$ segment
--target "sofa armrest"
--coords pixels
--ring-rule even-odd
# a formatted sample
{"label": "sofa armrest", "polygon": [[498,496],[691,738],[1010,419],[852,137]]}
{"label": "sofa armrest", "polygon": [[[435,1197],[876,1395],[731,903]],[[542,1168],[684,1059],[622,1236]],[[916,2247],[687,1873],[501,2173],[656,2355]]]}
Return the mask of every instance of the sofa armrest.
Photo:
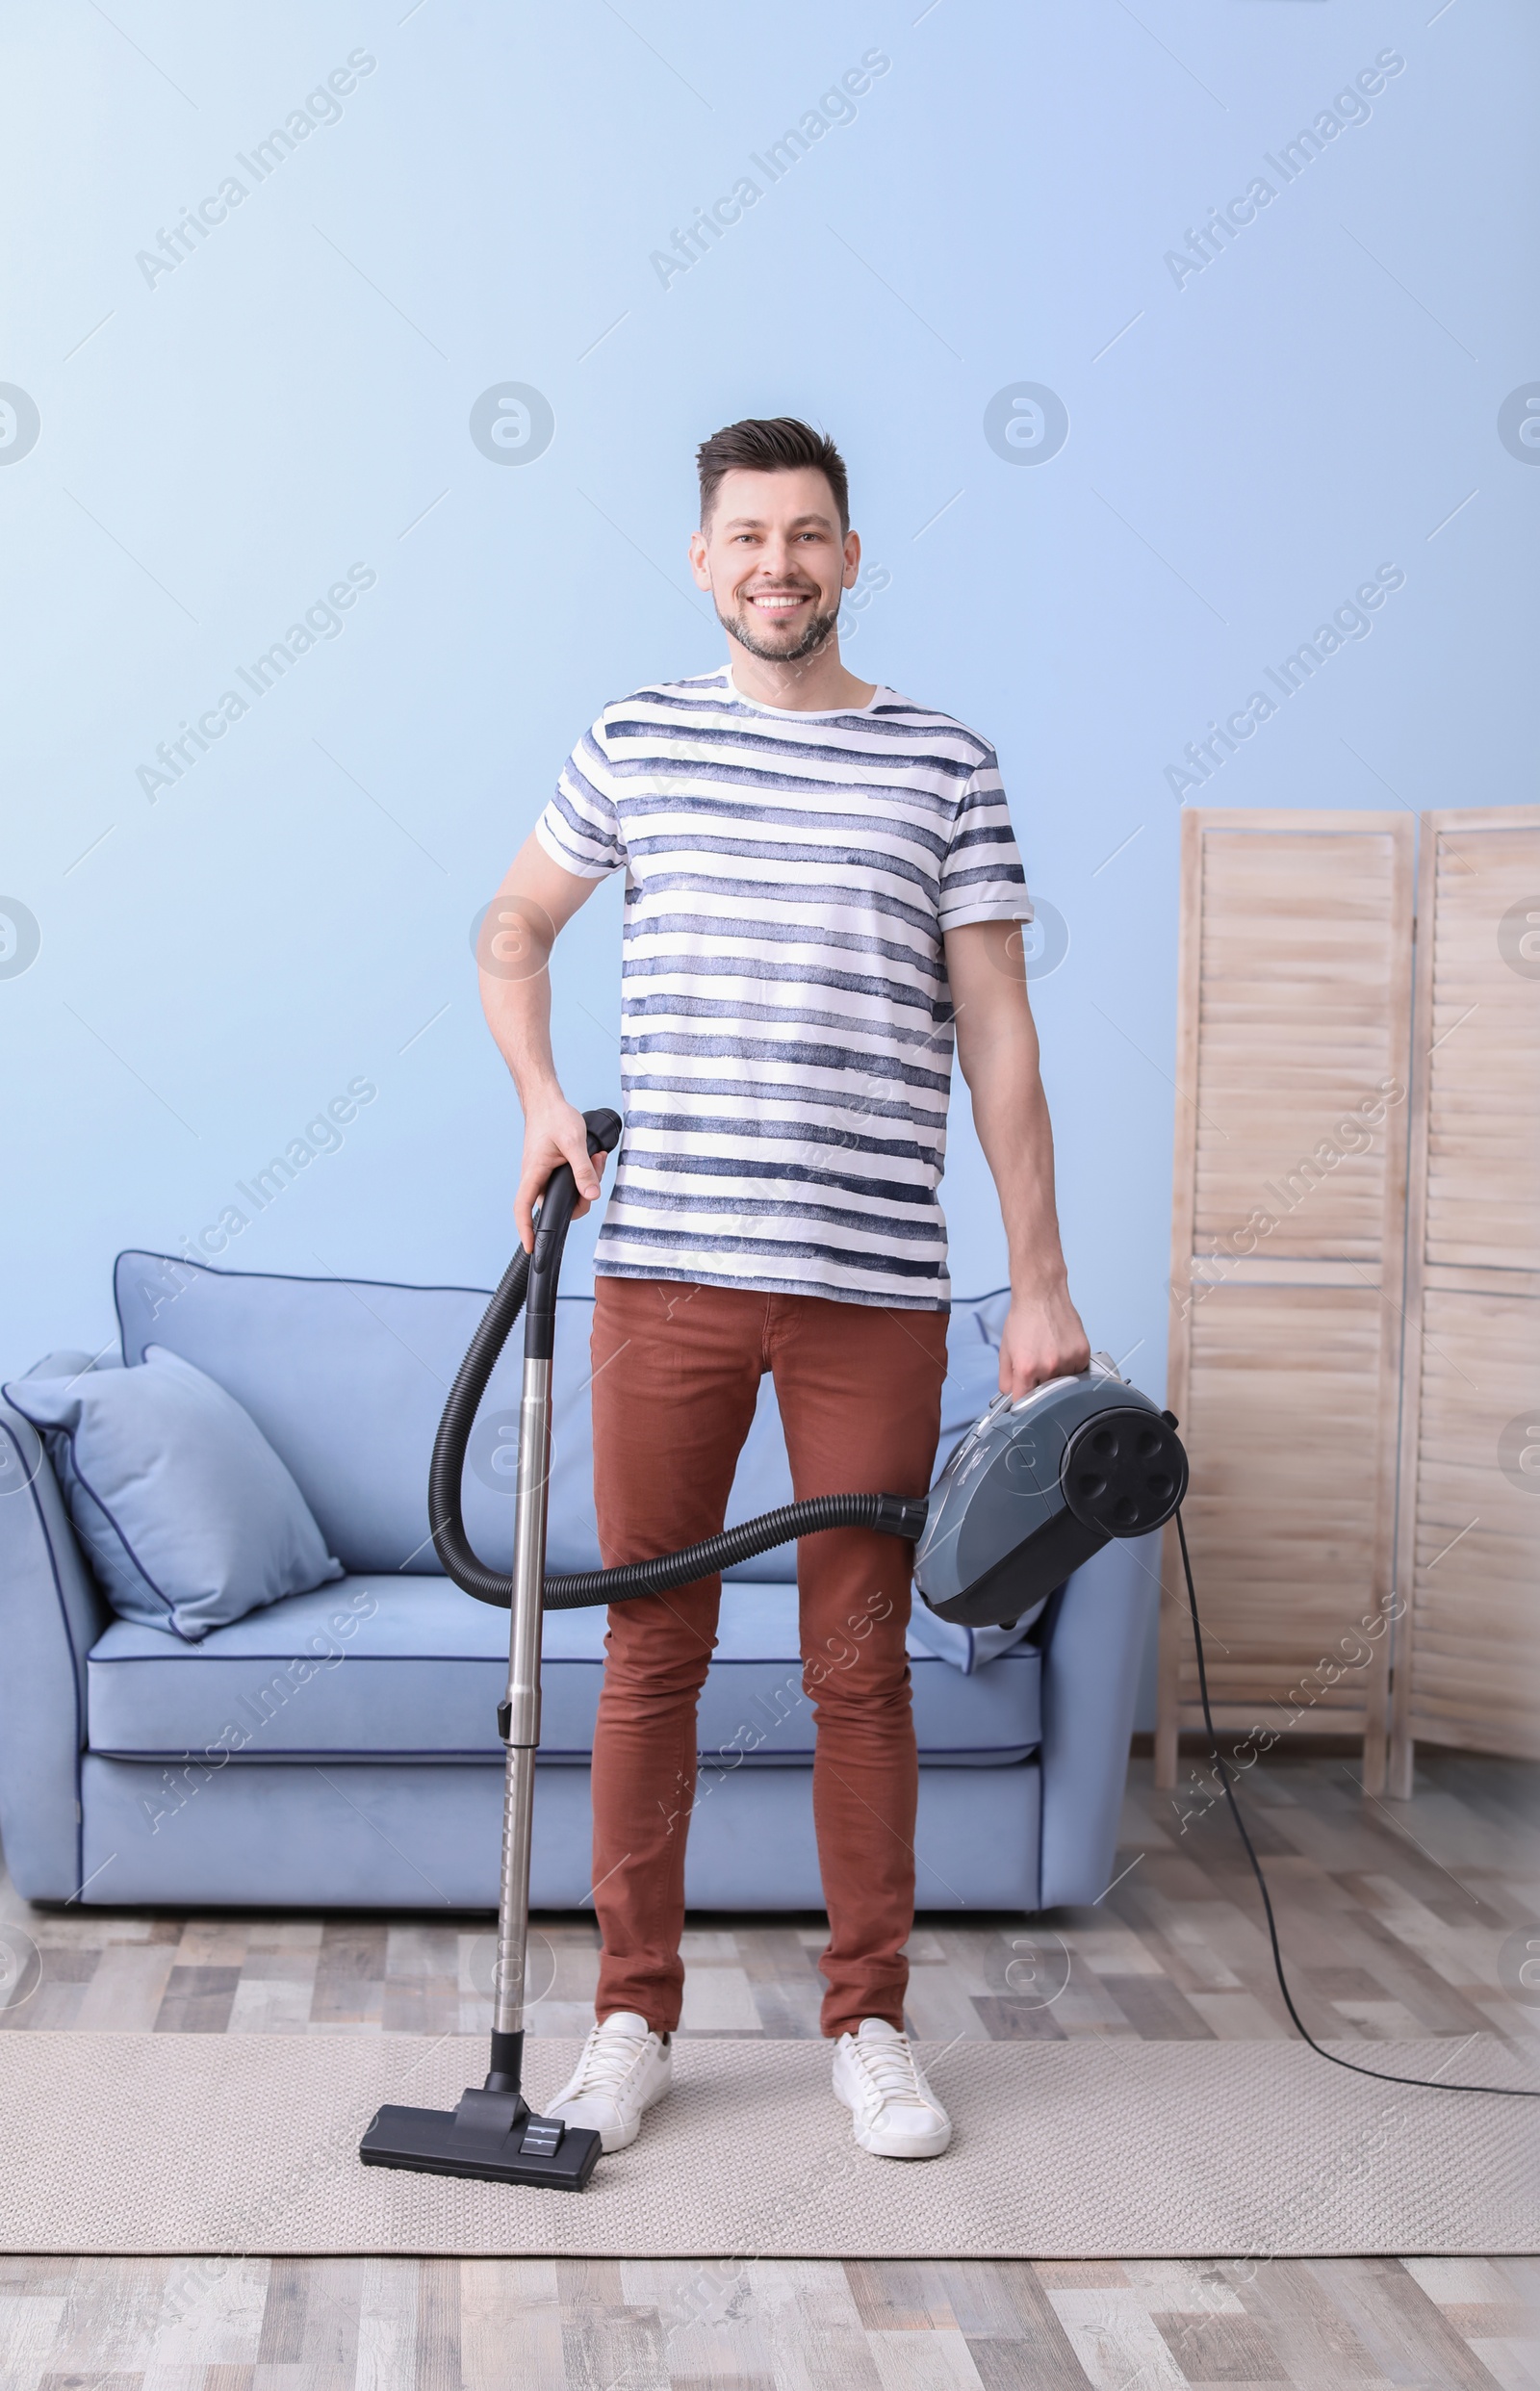
{"label": "sofa armrest", "polygon": [[87,1738],[87,1656],[112,1616],[85,1563],[44,1447],[35,1428],[8,1404],[0,1401],[0,1827],[11,1877],[27,1899],[66,1900],[80,1888],[79,1762]]}
{"label": "sofa armrest", "polygon": [[1041,1843],[1040,1906],[1045,1908],[1097,1902],[1111,1881],[1143,1655],[1161,1591],[1159,1534],[1110,1543],[1072,1575],[1055,1600],[1044,1640]]}

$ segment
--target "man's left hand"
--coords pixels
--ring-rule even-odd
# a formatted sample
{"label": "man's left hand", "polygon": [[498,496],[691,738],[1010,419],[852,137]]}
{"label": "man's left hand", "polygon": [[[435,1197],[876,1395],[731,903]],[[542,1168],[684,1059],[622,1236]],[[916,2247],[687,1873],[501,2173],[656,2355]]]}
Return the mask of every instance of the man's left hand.
{"label": "man's left hand", "polygon": [[1065,1285],[1043,1293],[1014,1295],[1001,1341],[999,1378],[1001,1391],[1018,1399],[1048,1379],[1080,1373],[1090,1365],[1091,1350],[1084,1326]]}

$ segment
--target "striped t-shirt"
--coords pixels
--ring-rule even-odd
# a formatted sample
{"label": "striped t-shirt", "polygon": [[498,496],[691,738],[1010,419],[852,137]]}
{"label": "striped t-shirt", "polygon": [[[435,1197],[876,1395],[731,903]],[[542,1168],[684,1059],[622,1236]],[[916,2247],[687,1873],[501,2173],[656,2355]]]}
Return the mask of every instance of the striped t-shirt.
{"label": "striped t-shirt", "polygon": [[993,749],[965,727],[880,686],[866,708],[814,713],[775,708],[743,699],[727,671],[646,687],[607,707],[569,758],[536,834],[556,863],[582,878],[627,871],[622,1006],[624,1138],[594,1263],[601,1275],[678,1280],[923,1309],[947,1306],[946,1226],[938,1201],[954,1040],[942,932],[982,921],[1032,917]]}

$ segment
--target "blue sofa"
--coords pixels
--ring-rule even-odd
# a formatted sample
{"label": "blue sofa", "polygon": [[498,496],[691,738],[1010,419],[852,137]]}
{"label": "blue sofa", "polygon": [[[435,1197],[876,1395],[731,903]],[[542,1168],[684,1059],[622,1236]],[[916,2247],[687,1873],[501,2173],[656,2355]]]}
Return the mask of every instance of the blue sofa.
{"label": "blue sofa", "polygon": [[[146,1252],[125,1252],[116,1268],[122,1361],[56,1352],[33,1375],[139,1364],[149,1342],[186,1356],[243,1402],[297,1480],[346,1577],[262,1609],[193,1643],[114,1616],[84,1561],[41,1441],[15,1410],[0,1403],[0,1828],[13,1883],[30,1900],[105,1905],[486,1910],[497,1902],[502,1768],[494,1717],[505,1679],[507,1615],[471,1601],[439,1573],[426,1520],[427,1457],[448,1387],[487,1298],[483,1292],[229,1273]],[[910,1640],[921,1769],[917,1852],[919,1907],[1027,1910],[1097,1899],[1111,1873],[1140,1665],[1157,1592],[1158,1560],[1146,1541],[1111,1546],[1068,1581],[1031,1634],[956,1629],[916,1607]],[[702,1777],[688,1847],[687,1897],[696,1908],[767,1912],[822,1907],[810,1812],[811,1710],[801,1690],[791,1555],[781,1551],[732,1572],[701,1718]],[[537,1909],[574,1909],[590,1894],[589,1757],[603,1658],[603,1611],[552,1613],[545,1626],[543,1735],[530,1890]],[[561,1571],[597,1565],[587,1364],[590,1298],[559,1301],[549,1562]],[[466,1472],[467,1528],[489,1562],[510,1556],[518,1355],[505,1356],[483,1401]],[[942,1452],[993,1396],[1002,1295],[953,1309]],[[791,1498],[784,1450],[769,1378],[738,1473],[731,1520]]]}

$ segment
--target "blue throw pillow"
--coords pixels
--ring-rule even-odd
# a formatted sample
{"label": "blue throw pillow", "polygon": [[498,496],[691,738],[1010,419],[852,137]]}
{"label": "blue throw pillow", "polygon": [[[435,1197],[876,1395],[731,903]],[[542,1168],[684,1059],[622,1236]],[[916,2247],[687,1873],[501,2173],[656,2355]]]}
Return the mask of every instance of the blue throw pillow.
{"label": "blue throw pillow", "polygon": [[210,1376],[166,1348],[150,1345],[141,1366],[52,1378],[26,1378],[5,1386],[5,1398],[44,1435],[74,1528],[113,1607],[122,1616],[193,1641],[255,1609],[343,1576],[294,1478],[241,1404]]}

